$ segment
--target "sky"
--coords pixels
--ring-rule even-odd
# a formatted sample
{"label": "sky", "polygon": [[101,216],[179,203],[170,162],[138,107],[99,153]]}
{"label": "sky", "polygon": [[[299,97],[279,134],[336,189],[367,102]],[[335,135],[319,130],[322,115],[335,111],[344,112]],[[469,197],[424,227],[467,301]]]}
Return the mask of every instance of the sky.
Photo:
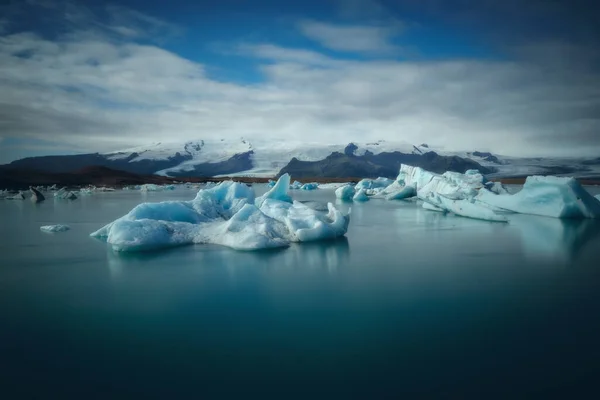
{"label": "sky", "polygon": [[171,1],[145,0],[100,1],[0,0],[0,164],[28,156],[110,151],[157,142],[239,137],[338,144],[379,140],[425,143],[448,150],[489,151],[502,155],[600,157],[600,6],[594,0],[394,0],[315,0],[291,1],[269,0]]}

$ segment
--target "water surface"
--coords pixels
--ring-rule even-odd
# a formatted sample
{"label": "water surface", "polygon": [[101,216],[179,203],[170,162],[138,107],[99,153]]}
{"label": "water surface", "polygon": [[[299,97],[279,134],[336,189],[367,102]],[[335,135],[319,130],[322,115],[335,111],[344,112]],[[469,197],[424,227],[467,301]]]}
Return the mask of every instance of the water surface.
{"label": "water surface", "polygon": [[[196,245],[143,254],[115,254],[103,242],[90,238],[88,233],[121,216],[141,201],[184,200],[193,199],[194,191],[180,188],[172,192],[149,193],[129,192],[99,193],[73,201],[49,199],[37,206],[28,201],[0,201],[0,345],[4,398],[110,398],[118,396],[153,398],[216,398],[261,395],[280,398],[472,397],[477,398],[512,397],[589,396],[598,391],[595,383],[600,366],[600,225],[593,221],[564,221],[542,217],[512,215],[510,224],[489,223],[423,210],[415,202],[375,200],[362,204],[335,203],[344,210],[353,207],[348,237],[326,242],[293,245],[286,249],[244,253],[213,245]],[[305,201],[335,201],[332,190],[310,192],[294,191],[294,198]],[[54,235],[41,232],[39,226],[57,223],[69,224],[72,230]]]}

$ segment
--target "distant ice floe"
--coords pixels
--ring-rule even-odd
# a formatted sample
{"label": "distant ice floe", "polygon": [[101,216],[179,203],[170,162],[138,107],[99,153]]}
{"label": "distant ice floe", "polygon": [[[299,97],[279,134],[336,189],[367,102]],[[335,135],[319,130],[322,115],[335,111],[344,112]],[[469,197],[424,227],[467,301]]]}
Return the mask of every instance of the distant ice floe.
{"label": "distant ice floe", "polygon": [[69,225],[58,224],[54,225],[40,226],[40,230],[44,232],[51,233],[64,232],[70,229]]}
{"label": "distant ice floe", "polygon": [[573,178],[567,178],[535,176],[528,177],[522,190],[512,196],[502,184],[487,181],[477,170],[469,170],[464,173],[448,172],[440,175],[410,165],[402,165],[396,181],[381,191],[379,195],[391,200],[416,197],[424,202],[423,208],[438,211],[451,212],[459,216],[490,221],[507,222],[506,212],[539,215],[558,218],[600,218],[600,200],[591,195]]}
{"label": "distant ice floe", "polygon": [[319,187],[318,183],[305,183],[307,184],[303,184],[301,187],[302,190],[315,190],[319,188]]}
{"label": "distant ice floe", "polygon": [[344,215],[328,202],[328,212],[318,211],[292,199],[289,195],[290,179],[289,174],[284,174],[267,193],[257,199],[252,188],[238,182],[226,181],[208,189],[200,189],[194,200],[188,201],[170,201],[158,203],[142,203],[122,217],[91,234],[91,236],[105,240],[115,251],[140,251],[194,243],[210,243],[223,245],[240,250],[253,250],[287,246],[292,242],[302,242],[336,238],[346,234],[349,222],[349,215]]}
{"label": "distant ice floe", "polygon": [[154,192],[158,191],[175,190],[175,185],[165,185],[147,184],[143,184],[145,185],[141,185],[139,190],[143,192]]}
{"label": "distant ice floe", "polygon": [[25,200],[25,198],[24,194],[20,191],[18,193],[11,196],[6,196],[5,199],[8,200]]}
{"label": "distant ice floe", "polygon": [[58,199],[70,200],[74,200],[78,198],[77,196],[74,192],[70,191],[65,188],[61,188],[61,189],[57,191],[54,193],[54,197]]}
{"label": "distant ice floe", "polygon": [[355,194],[355,190],[353,186],[349,184],[345,184],[347,185],[340,187],[335,190],[336,199],[337,198],[341,200],[352,200]]}
{"label": "distant ice floe", "polygon": [[366,190],[370,189],[385,188],[392,184],[394,180],[387,178],[381,177],[376,178],[378,179],[363,179],[356,184],[355,190],[366,189]]}

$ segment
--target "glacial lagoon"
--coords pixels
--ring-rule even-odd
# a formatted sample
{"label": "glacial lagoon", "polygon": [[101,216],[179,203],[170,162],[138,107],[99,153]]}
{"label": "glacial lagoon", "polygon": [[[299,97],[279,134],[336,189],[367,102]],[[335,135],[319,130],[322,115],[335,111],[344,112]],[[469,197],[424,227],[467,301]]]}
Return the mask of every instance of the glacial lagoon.
{"label": "glacial lagoon", "polygon": [[[372,200],[365,203],[347,203],[336,200],[333,190],[290,191],[294,199],[322,205],[329,201],[345,213],[351,208],[350,226],[345,238],[313,243],[293,243],[289,248],[244,252],[217,245],[194,245],[138,254],[118,254],[89,234],[130,211],[137,203],[193,199],[196,190],[180,187],[172,191],[142,193],[138,191],[100,192],[71,201],[49,198],[44,202],[0,201],[0,350],[3,367],[2,390],[16,398],[49,397],[107,398],[116,396],[171,397],[239,397],[259,393],[280,398],[439,396],[509,397],[516,393],[538,396],[593,394],[600,358],[600,222],[592,220],[564,220],[526,215],[511,215],[509,224],[480,221],[425,210],[415,201]],[[67,224],[69,231],[54,233],[40,232],[40,225]],[[266,186],[255,185],[258,196],[266,191]],[[600,194],[598,187],[587,187],[591,194]]]}

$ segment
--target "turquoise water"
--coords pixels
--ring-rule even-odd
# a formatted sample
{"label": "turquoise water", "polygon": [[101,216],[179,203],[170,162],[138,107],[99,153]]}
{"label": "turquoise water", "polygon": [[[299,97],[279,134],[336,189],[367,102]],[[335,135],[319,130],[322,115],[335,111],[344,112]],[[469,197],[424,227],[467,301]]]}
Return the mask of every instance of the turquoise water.
{"label": "turquoise water", "polygon": [[[153,398],[209,398],[266,396],[280,398],[364,398],[423,397],[522,398],[591,395],[598,390],[596,382],[600,364],[600,223],[591,221],[562,221],[543,217],[513,216],[510,224],[495,224],[424,211],[413,202],[372,201],[354,205],[346,239],[292,246],[287,249],[246,253],[210,245],[197,245],[138,255],[115,255],[105,244],[89,237],[89,233],[129,211],[141,201],[186,200],[193,198],[193,190],[179,189],[173,192],[151,193],[129,192],[99,193],[73,201],[49,200],[36,206],[28,201],[0,201],[0,347],[2,398],[113,398],[117,396]],[[293,192],[297,200],[322,202],[334,201],[333,191]],[[69,232],[53,234],[39,232],[40,225],[63,223],[72,226]]]}

